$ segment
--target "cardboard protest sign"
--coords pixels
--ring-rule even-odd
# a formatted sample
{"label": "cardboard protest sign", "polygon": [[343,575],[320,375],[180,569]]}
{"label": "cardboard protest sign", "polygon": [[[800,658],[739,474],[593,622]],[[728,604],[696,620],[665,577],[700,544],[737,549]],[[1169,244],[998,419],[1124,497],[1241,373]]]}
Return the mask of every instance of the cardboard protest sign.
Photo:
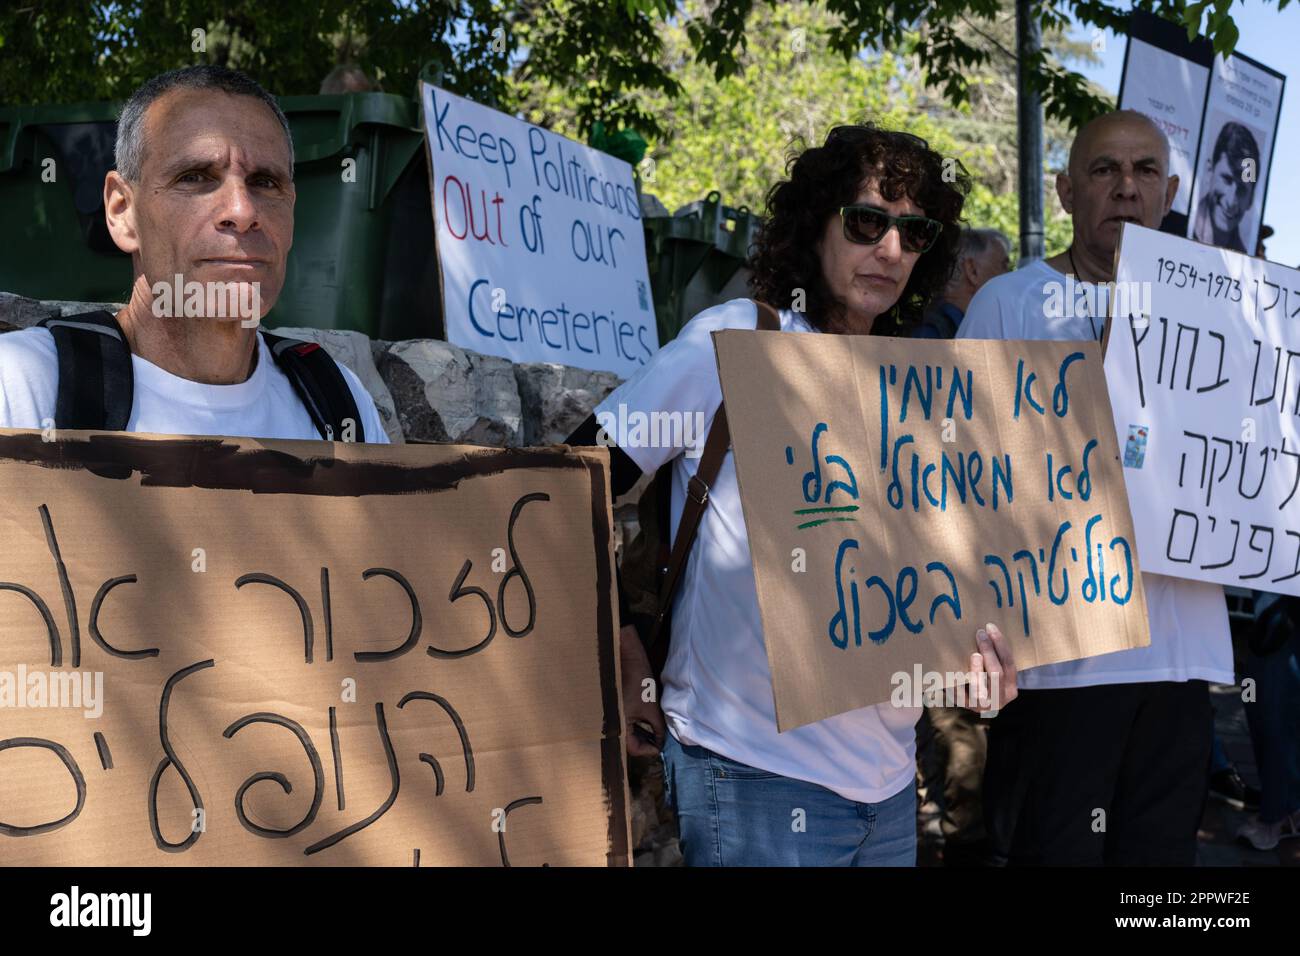
{"label": "cardboard protest sign", "polygon": [[422,82],[420,90],[425,125],[447,339],[459,346],[521,362],[544,361],[630,376],[659,347],[638,197],[630,165],[610,155]]}
{"label": "cardboard protest sign", "polygon": [[55,442],[36,432],[2,430],[0,442],[0,863],[8,865],[356,865],[628,865],[629,832],[618,684],[607,457],[605,450],[505,450],[429,445],[384,446],[60,432]]}
{"label": "cardboard protest sign", "polygon": [[1270,262],[1127,224],[1122,234],[1105,368],[1143,568],[1156,573],[1300,595],[1300,330],[1300,272]]}
{"label": "cardboard protest sign", "polygon": [[1145,601],[1096,342],[921,341],[862,336],[725,331],[714,334],[781,731],[876,702],[918,707],[924,691],[963,682],[978,628],[993,621],[1011,641],[1019,668],[1102,654],[1149,644]]}

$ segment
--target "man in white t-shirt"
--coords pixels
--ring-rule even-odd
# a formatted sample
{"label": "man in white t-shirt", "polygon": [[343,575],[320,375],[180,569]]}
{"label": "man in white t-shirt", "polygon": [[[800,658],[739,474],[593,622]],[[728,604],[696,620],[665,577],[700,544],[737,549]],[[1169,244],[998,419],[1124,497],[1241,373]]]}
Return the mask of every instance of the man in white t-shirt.
{"label": "man in white t-shirt", "polygon": [[[992,722],[985,785],[986,818],[997,861],[1055,864],[1193,864],[1197,830],[1207,790],[1213,720],[1207,682],[1233,683],[1233,664],[1226,604],[1221,586],[1144,573],[1151,646],[1025,670],[1020,674],[1021,695]],[[1142,113],[1122,111],[1097,117],[1081,129],[1071,149],[1068,171],[1057,177],[1058,196],[1073,221],[1073,241],[1065,252],[989,281],[974,297],[958,332],[958,338],[1099,340],[1108,310],[1102,284],[1112,281],[1122,222],[1135,222],[1156,229],[1173,202],[1179,179],[1169,174],[1169,145],[1163,133]],[[1067,273],[1078,283],[1075,301],[1065,301]]]}
{"label": "man in white t-shirt", "polygon": [[[314,418],[255,326],[274,304],[282,288],[294,221],[293,147],[287,121],[273,98],[246,75],[219,67],[199,66],[165,73],[145,83],[127,102],[119,122],[115,169],[105,176],[104,201],[107,225],[116,245],[132,256],[134,279],[129,302],[114,318],[103,312],[104,348],[129,346],[129,377],[111,380],[134,382],[131,395],[109,394],[105,402],[129,409],[126,431],[275,438],[320,439],[321,408]],[[55,335],[46,327],[0,334],[0,427],[44,428],[56,423],[59,407],[60,364]],[[356,431],[371,443],[388,440],[374,403],[352,370],[337,366],[350,401],[359,416]],[[192,282],[204,290],[201,307],[186,307]],[[89,317],[72,331],[96,335]],[[330,382],[338,383],[331,364],[323,365]],[[254,307],[242,315],[230,302]],[[218,300],[209,291],[234,293]],[[316,347],[301,346],[304,356]]]}

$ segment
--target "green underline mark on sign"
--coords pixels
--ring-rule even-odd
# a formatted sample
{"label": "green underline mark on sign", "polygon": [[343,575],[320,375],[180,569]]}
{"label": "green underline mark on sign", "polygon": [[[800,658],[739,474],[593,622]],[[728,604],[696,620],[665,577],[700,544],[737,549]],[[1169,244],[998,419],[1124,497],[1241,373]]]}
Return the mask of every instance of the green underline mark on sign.
{"label": "green underline mark on sign", "polygon": [[[852,512],[859,511],[859,506],[855,505],[847,506],[833,506],[797,509],[792,513],[799,515]],[[797,530],[815,527],[833,521],[855,521],[853,517],[829,517],[808,521],[797,526]]]}

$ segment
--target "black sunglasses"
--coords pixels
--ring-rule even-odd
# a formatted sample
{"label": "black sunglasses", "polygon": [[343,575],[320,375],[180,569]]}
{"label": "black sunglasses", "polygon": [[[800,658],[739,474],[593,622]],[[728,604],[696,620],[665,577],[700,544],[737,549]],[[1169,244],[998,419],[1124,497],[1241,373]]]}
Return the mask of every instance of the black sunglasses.
{"label": "black sunglasses", "polygon": [[845,238],[853,243],[871,245],[878,243],[892,226],[897,226],[902,248],[910,253],[926,253],[934,244],[942,233],[943,225],[940,221],[921,216],[893,216],[874,206],[859,204],[840,208]]}

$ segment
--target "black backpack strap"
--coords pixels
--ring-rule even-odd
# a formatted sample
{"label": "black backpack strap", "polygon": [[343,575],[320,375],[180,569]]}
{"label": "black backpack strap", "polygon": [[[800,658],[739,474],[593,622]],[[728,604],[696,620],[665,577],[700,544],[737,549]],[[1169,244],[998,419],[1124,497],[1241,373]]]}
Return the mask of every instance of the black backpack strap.
{"label": "black backpack strap", "polygon": [[50,331],[55,341],[58,358],[58,387],[54,427],[61,429],[125,430],[133,407],[134,385],[131,355],[128,343],[114,316],[105,310],[77,315],[46,319],[38,324]]}
{"label": "black backpack strap", "polygon": [[366,441],[361,414],[353,394],[338,364],[320,345],[288,338],[261,331],[278,366],[289,379],[321,436],[326,440],[342,440],[348,422],[352,423],[354,442]]}

